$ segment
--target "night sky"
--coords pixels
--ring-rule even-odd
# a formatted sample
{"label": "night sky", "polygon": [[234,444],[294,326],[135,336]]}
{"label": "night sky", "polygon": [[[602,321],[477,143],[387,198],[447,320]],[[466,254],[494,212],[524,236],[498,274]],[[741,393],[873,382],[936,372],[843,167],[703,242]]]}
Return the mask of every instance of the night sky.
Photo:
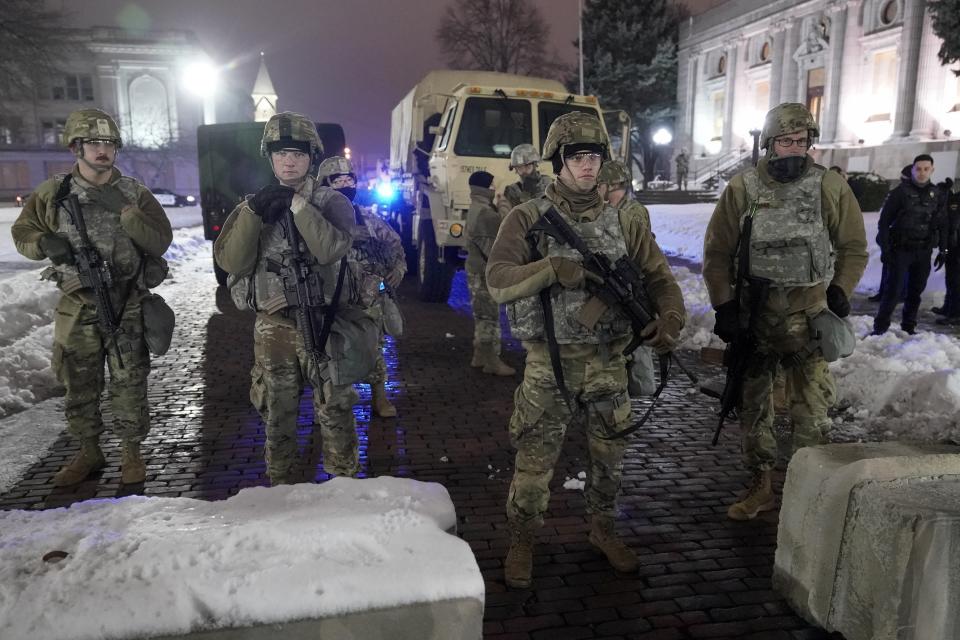
{"label": "night sky", "polygon": [[[344,127],[356,160],[363,155],[368,163],[388,155],[390,113],[393,107],[428,70],[445,67],[445,59],[433,38],[443,9],[452,0],[354,0],[335,2],[328,0],[171,0],[140,2],[109,0],[88,0],[66,4],[72,26],[121,26],[150,29],[191,29],[215,63],[225,66],[226,81],[249,92],[255,78],[262,49],[279,98],[280,109],[301,112],[319,121],[340,122]],[[546,48],[572,67],[576,62],[577,0],[534,0],[551,28],[551,41]],[[689,0],[686,4],[697,12],[723,0]]]}

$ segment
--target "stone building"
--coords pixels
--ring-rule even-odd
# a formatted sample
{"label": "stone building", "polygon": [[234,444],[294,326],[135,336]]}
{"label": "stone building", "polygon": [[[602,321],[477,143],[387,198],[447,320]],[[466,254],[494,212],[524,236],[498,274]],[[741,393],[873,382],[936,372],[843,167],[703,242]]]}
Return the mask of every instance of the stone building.
{"label": "stone building", "polygon": [[960,144],[960,79],[947,67],[941,65],[936,54],[941,42],[934,33],[924,0],[730,0],[682,25],[679,44],[677,147],[691,150],[692,168],[698,179],[733,168],[752,152],[752,130],[761,128],[766,110],[782,102],[804,102],[819,121],[822,133],[814,153],[823,165],[839,165],[849,171],[873,171],[891,180],[920,152],[934,155],[937,180],[957,175]]}
{"label": "stone building", "polygon": [[[50,175],[68,170],[74,162],[72,155],[60,145],[60,136],[68,114],[76,109],[88,107],[101,108],[115,117],[121,129],[125,144],[118,161],[122,171],[140,179],[152,188],[163,187],[178,193],[197,195],[198,189],[195,128],[204,121],[204,98],[190,93],[183,85],[184,70],[206,57],[191,31],[133,31],[116,28],[94,27],[70,30],[69,36],[81,53],[73,56],[61,74],[45,79],[32,100],[0,103],[0,200],[8,200],[17,195],[25,195]],[[251,120],[253,113],[250,95],[237,96],[228,89],[217,95],[217,115],[222,120]]]}

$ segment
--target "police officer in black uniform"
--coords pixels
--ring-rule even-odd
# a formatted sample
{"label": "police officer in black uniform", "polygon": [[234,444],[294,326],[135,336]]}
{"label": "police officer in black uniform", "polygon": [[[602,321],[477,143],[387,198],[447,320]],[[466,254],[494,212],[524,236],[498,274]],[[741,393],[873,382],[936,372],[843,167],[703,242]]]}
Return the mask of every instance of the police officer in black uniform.
{"label": "police officer in black uniform", "polygon": [[902,313],[901,328],[909,334],[915,333],[921,294],[924,290],[931,270],[931,257],[933,248],[939,246],[941,250],[938,261],[945,259],[947,233],[940,192],[930,179],[933,172],[933,158],[926,153],[916,157],[909,169],[901,177],[901,184],[888,194],[881,211],[877,239],[887,267],[887,277],[884,282],[881,301],[874,322],[873,335],[882,335],[889,327],[892,314],[901,297],[903,286],[907,289]]}

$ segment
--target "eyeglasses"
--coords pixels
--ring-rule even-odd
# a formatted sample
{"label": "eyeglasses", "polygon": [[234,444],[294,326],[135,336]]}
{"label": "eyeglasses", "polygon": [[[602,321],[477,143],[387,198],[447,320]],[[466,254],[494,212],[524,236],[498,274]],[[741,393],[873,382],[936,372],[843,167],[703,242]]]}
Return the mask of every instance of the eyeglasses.
{"label": "eyeglasses", "polygon": [[775,143],[785,148],[788,148],[794,145],[801,148],[809,147],[812,141],[808,138],[799,139],[783,138],[775,138]]}
{"label": "eyeglasses", "polygon": [[581,166],[589,162],[591,164],[600,164],[602,160],[602,154],[594,152],[580,152],[567,157],[566,160],[574,165]]}
{"label": "eyeglasses", "polygon": [[102,139],[85,139],[82,144],[93,146],[101,146],[109,148],[116,148],[116,142],[112,140]]}
{"label": "eyeglasses", "polygon": [[356,180],[352,176],[348,175],[341,175],[334,178],[330,181],[331,186],[335,188],[350,187],[356,186]]}

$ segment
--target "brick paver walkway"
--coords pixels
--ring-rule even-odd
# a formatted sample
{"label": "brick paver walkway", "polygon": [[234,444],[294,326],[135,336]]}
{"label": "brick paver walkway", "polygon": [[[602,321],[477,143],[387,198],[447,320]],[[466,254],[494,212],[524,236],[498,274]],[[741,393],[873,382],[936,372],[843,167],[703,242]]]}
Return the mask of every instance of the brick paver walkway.
{"label": "brick paver walkway", "polygon": [[[449,306],[414,303],[409,280],[402,289],[408,334],[388,347],[391,393],[400,413],[396,419],[370,419],[366,386],[357,413],[365,473],[440,482],[449,490],[457,510],[460,534],[472,547],[487,584],[485,637],[502,640],[600,638],[658,639],[741,638],[777,640],[834,638],[798,619],[771,587],[770,579],[776,535],[776,511],[745,524],[726,520],[725,509],[747,480],[739,462],[737,429],[731,424],[717,448],[708,446],[715,422],[715,403],[693,391],[678,370],[650,424],[632,437],[626,460],[618,530],[642,558],[638,575],[618,575],[586,544],[588,525],[581,491],[562,489],[563,481],[587,469],[585,439],[571,433],[555,473],[550,509],[536,549],[533,589],[522,591],[507,590],[502,581],[502,562],[506,548],[504,502],[513,467],[506,429],[519,376],[504,379],[484,375],[468,366],[472,331],[464,279],[460,273]],[[223,289],[217,292],[212,284],[173,302],[178,314],[178,331],[172,352],[157,361],[151,378],[152,432],[144,447],[149,472],[144,486],[120,488],[117,440],[105,441],[109,465],[100,476],[71,489],[53,489],[49,479],[75,449],[69,438],[60,437],[45,460],[31,468],[23,480],[0,498],[0,509],[34,509],[64,506],[83,499],[141,493],[148,495],[223,499],[245,487],[264,484],[263,427],[247,399],[252,353],[252,314],[237,312]],[[301,437],[310,474],[325,480],[312,427],[309,395],[304,395]],[[516,343],[509,343],[504,358],[519,369],[523,358]]]}

